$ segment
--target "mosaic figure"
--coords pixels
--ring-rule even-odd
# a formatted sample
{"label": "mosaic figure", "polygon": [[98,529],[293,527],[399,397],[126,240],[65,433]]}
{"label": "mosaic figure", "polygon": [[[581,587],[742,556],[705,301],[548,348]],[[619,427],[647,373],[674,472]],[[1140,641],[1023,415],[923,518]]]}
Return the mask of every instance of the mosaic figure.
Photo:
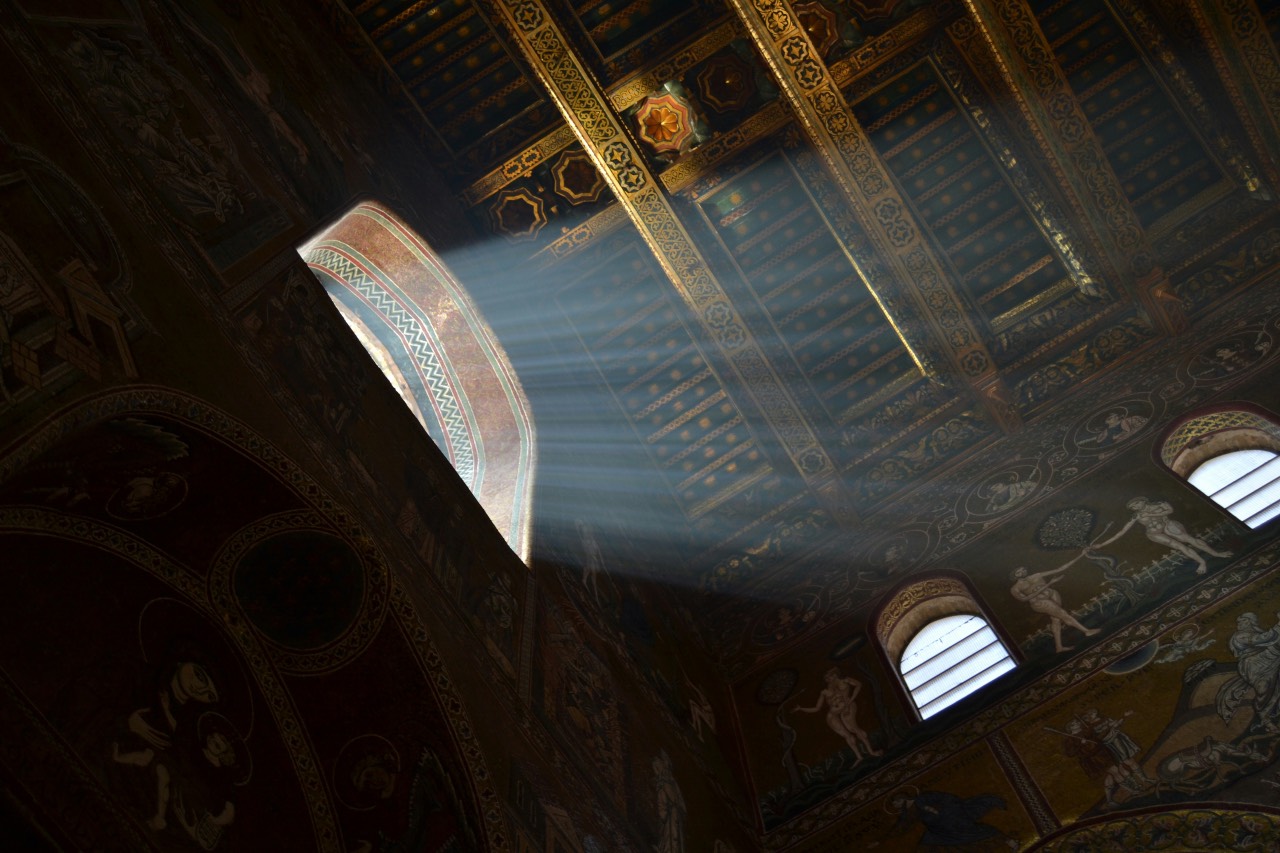
{"label": "mosaic figure", "polygon": [[858,725],[856,700],[862,688],[861,682],[854,678],[841,675],[838,667],[832,667],[824,675],[826,686],[820,693],[817,703],[811,707],[794,706],[793,710],[805,713],[815,713],[827,706],[826,723],[833,733],[842,738],[852,751],[856,763],[864,759],[863,748],[868,756],[879,756],[883,753],[873,747],[866,732]]}
{"label": "mosaic figure", "polygon": [[1028,604],[1031,609],[1049,617],[1055,652],[1062,652],[1073,648],[1062,644],[1062,626],[1066,624],[1080,631],[1087,637],[1096,635],[1101,630],[1088,628],[1078,621],[1072,613],[1063,607],[1061,595],[1053,587],[1062,577],[1068,568],[1085,554],[1081,554],[1056,569],[1032,574],[1024,567],[1015,568],[1010,575],[1014,582],[1009,593],[1015,598]]}
{"label": "mosaic figure", "polygon": [[1129,501],[1125,506],[1135,514],[1119,532],[1106,541],[1099,543],[1094,547],[1102,548],[1120,538],[1138,523],[1143,527],[1149,540],[1155,543],[1172,549],[1194,561],[1197,565],[1196,574],[1204,574],[1207,570],[1207,565],[1201,552],[1220,558],[1232,557],[1232,551],[1218,551],[1203,540],[1191,534],[1184,525],[1172,518],[1173,508],[1168,502],[1152,501],[1140,496]]}
{"label": "mosaic figure", "polygon": [[1217,709],[1223,720],[1229,722],[1245,699],[1251,694],[1256,715],[1255,722],[1272,732],[1280,731],[1274,720],[1280,709],[1280,622],[1264,632],[1255,613],[1247,612],[1238,616],[1236,629],[1229,641],[1229,646],[1237,659],[1238,675],[1223,684],[1217,695]]}

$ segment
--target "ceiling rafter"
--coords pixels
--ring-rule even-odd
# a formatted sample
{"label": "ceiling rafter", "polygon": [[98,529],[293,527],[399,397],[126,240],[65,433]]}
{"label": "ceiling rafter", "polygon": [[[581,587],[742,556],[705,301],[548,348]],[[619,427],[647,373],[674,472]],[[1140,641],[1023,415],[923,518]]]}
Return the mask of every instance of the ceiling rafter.
{"label": "ceiling rafter", "polygon": [[1181,5],[1189,14],[1201,36],[1231,101],[1235,112],[1262,158],[1261,164],[1267,179],[1273,186],[1280,186],[1280,57],[1254,2],[1235,3],[1232,14],[1227,14],[1219,0],[1183,0]]}
{"label": "ceiling rafter", "polygon": [[[975,392],[994,422],[1009,432],[1021,428],[1021,420],[980,332],[971,322],[955,289],[947,266],[927,240],[927,229],[918,221],[842,95],[788,0],[729,0],[731,5],[765,58],[806,133],[849,202],[861,226],[895,274],[897,283],[864,280],[898,335],[924,373],[939,382],[957,376]],[[912,331],[898,294],[906,293],[913,313],[926,320],[929,334],[941,347],[948,365],[931,364],[922,354],[931,348]]]}
{"label": "ceiling rafter", "polygon": [[1238,144],[1231,129],[1220,121],[1186,67],[1170,48],[1165,35],[1144,7],[1129,0],[1113,0],[1114,10],[1121,24],[1130,31],[1132,40],[1144,53],[1163,79],[1163,83],[1174,93],[1199,128],[1206,142],[1223,162],[1231,176],[1251,193],[1258,194],[1262,189],[1257,167],[1247,152]]}
{"label": "ceiling rafter", "polygon": [[734,371],[808,487],[840,518],[852,513],[836,474],[836,467],[809,420],[716,277],[635,142],[629,136],[607,93],[583,64],[544,0],[485,0],[490,13],[500,15],[526,59],[686,305]]}
{"label": "ceiling rafter", "polygon": [[1158,265],[1146,232],[1089,123],[1088,117],[1056,60],[1047,39],[1024,0],[964,0],[976,26],[952,26],[949,31],[955,43],[974,61],[992,60],[988,64],[998,71],[1023,119],[1030,125],[1044,162],[1059,180],[1074,214],[1089,228],[1093,239],[1132,298],[1145,309],[1163,334],[1177,334],[1187,328],[1187,319],[1180,304],[1172,297],[1167,273]]}

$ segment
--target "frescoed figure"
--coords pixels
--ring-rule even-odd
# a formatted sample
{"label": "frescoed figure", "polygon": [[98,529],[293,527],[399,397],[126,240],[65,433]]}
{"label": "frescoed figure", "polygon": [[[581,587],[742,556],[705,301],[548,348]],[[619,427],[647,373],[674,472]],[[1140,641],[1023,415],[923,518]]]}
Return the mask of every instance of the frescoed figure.
{"label": "frescoed figure", "polygon": [[1133,435],[1148,422],[1148,418],[1138,415],[1130,415],[1123,408],[1109,413],[1105,416],[1103,428],[1089,438],[1081,439],[1081,444],[1092,442],[1104,447],[1124,441]]}
{"label": "frescoed figure", "polygon": [[[241,674],[196,612],[169,599],[157,599],[146,605],[140,618],[139,633],[149,668],[137,674],[140,690],[131,709],[99,715],[74,711],[86,701],[79,686],[65,695],[67,723],[80,728],[73,734],[91,750],[104,756],[106,778],[163,847],[194,848],[210,851],[222,847],[236,817],[236,789],[247,784],[252,776],[252,756],[246,739],[253,721]],[[125,677],[123,669],[111,677]]]}
{"label": "frescoed figure", "polygon": [[1145,792],[1157,783],[1140,768],[1135,759],[1141,751],[1136,742],[1120,729],[1125,719],[1133,713],[1127,711],[1122,718],[1105,718],[1095,709],[1090,709],[1068,721],[1065,732],[1046,726],[1048,731],[1064,735],[1063,750],[1066,755],[1077,760],[1085,774],[1091,778],[1102,778],[1105,798],[1109,807],[1120,805],[1119,793],[1124,792],[1127,798]]}
{"label": "frescoed figure", "polygon": [[1200,626],[1194,624],[1186,626],[1176,633],[1171,642],[1159,644],[1157,657],[1155,659],[1157,663],[1170,663],[1182,660],[1192,653],[1205,650],[1216,641],[1212,638],[1201,634]]}

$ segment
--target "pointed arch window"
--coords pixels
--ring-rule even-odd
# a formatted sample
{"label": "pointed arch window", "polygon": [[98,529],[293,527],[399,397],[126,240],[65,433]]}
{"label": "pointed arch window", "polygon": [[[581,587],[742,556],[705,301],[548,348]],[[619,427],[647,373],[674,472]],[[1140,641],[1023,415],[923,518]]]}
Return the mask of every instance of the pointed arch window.
{"label": "pointed arch window", "polygon": [[1248,527],[1256,529],[1280,515],[1280,418],[1251,404],[1236,403],[1200,410],[1180,420],[1167,433],[1161,445],[1160,453],[1163,464]]}

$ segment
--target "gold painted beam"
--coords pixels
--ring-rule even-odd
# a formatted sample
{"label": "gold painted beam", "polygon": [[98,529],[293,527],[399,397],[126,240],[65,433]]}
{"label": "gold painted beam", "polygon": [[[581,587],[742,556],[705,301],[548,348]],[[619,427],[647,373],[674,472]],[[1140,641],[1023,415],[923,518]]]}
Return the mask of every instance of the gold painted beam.
{"label": "gold painted beam", "polygon": [[519,48],[685,303],[734,371],[738,381],[767,421],[804,481],[843,519],[851,512],[841,496],[835,466],[803,412],[701,254],[604,91],[578,57],[543,0],[486,0],[486,4],[506,22]]}
{"label": "gold painted beam", "polygon": [[964,0],[972,16],[947,27],[953,42],[978,66],[994,64],[1037,141],[1045,163],[1062,186],[1069,204],[1117,273],[1121,283],[1161,332],[1174,335],[1188,328],[1188,320],[1154,254],[1147,235],[1087,118],[1035,17],[1024,0]]}
{"label": "gold painted beam", "polygon": [[1215,0],[1182,0],[1182,4],[1202,36],[1237,115],[1262,159],[1263,170],[1273,187],[1280,187],[1280,54],[1254,1],[1242,0],[1228,4]]}
{"label": "gold painted beam", "polygon": [[779,130],[793,120],[794,116],[785,103],[778,101],[772,101],[728,132],[724,133],[688,152],[659,175],[660,179],[669,192],[676,193],[686,188],[711,170],[715,165],[728,159],[753,143]]}
{"label": "gold painted beam", "polygon": [[462,193],[463,202],[471,206],[475,206],[515,181],[530,174],[532,170],[551,159],[569,146],[575,140],[571,129],[566,126],[559,126],[475,182]]}
{"label": "gold painted beam", "polygon": [[[906,297],[944,353],[951,373],[963,380],[974,392],[996,424],[1007,431],[1019,430],[1021,421],[981,335],[969,320],[969,312],[955,291],[947,264],[937,254],[905,199],[897,189],[888,170],[845,101],[832,76],[787,0],[728,0],[769,65],[779,85],[818,154],[850,202],[859,223],[879,255],[893,271],[896,282],[866,282],[913,355],[925,349],[910,340],[915,336],[892,311],[897,299]],[[935,371],[921,364],[927,375],[940,380]]]}
{"label": "gold painted beam", "polygon": [[680,51],[674,56],[612,88],[609,94],[610,101],[616,110],[622,111],[638,103],[669,80],[679,78],[688,70],[740,36],[733,20],[714,28],[708,33]]}
{"label": "gold painted beam", "polygon": [[[1234,134],[1218,120],[1215,110],[1211,109],[1199,87],[1175,53],[1168,45],[1164,32],[1144,7],[1129,0],[1112,0],[1116,12],[1122,23],[1130,29],[1135,41],[1163,74],[1165,82],[1198,125],[1202,136],[1216,151],[1233,178],[1250,192],[1269,199],[1269,192],[1263,187],[1259,169],[1250,157],[1234,138]],[[1219,5],[1235,7],[1240,3],[1223,4]],[[1256,23],[1262,24],[1260,17]]]}

